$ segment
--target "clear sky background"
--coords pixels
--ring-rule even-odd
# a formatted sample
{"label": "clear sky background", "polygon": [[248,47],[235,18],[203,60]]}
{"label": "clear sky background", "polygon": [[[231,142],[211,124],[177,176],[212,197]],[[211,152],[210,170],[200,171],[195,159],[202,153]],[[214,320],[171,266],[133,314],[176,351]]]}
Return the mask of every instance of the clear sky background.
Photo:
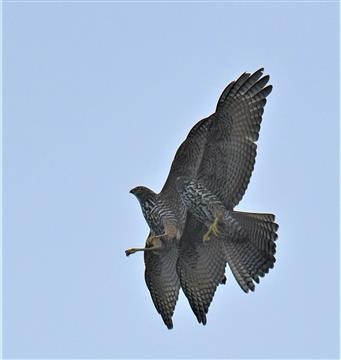
{"label": "clear sky background", "polygon": [[[4,275],[4,356],[11,358],[337,358],[339,334],[338,229],[338,81],[338,3],[190,3],[6,2],[4,6]],[[265,110],[259,143],[256,167],[246,194],[238,208],[243,210],[275,213],[280,224],[276,265],[251,294],[244,294],[228,271],[228,283],[218,288],[209,312],[207,327],[198,324],[183,294],[176,307],[173,330],[167,330],[153,305],[144,281],[144,266],[142,253],[126,258],[125,248],[144,245],[148,230],[137,201],[128,191],[136,185],[145,185],[159,192],[162,187],[177,147],[198,120],[212,113],[222,89],[244,71],[253,71],[262,66],[270,76],[274,88]]]}

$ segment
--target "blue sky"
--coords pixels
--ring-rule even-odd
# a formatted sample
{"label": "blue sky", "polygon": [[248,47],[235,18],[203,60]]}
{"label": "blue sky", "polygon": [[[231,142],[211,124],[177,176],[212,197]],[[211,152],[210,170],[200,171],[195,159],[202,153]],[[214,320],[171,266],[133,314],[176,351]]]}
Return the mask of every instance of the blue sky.
{"label": "blue sky", "polygon": [[[338,3],[278,3],[274,2],[220,3],[6,2],[4,6],[4,185],[3,296],[4,356],[11,358],[337,358],[339,333],[338,228],[339,200],[338,157],[338,104],[339,98]],[[275,213],[280,226],[276,266],[252,294],[243,294],[229,271],[227,285],[219,287],[210,308],[207,327],[198,324],[184,296],[180,296],[173,320],[175,329],[168,331],[154,308],[144,281],[144,263],[140,253],[126,259],[123,252],[127,247],[143,245],[148,231],[137,201],[128,191],[136,185],[144,185],[160,192],[177,147],[194,124],[214,111],[217,100],[224,86],[244,71],[253,71],[262,66],[270,76],[274,88],[266,106],[260,137],[256,167],[246,194],[238,207],[242,210]]]}

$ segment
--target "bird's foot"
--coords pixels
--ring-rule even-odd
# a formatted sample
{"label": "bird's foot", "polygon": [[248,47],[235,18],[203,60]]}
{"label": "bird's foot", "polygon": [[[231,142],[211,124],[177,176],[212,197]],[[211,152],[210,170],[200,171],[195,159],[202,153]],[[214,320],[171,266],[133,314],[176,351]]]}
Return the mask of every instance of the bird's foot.
{"label": "bird's foot", "polygon": [[210,226],[207,232],[204,234],[203,239],[204,242],[209,240],[213,233],[214,236],[219,236],[220,232],[218,226],[219,219],[217,216],[214,220],[214,221]]}
{"label": "bird's foot", "polygon": [[130,256],[132,254],[136,252],[142,252],[151,251],[156,249],[160,246],[157,246],[154,244],[151,245],[147,247],[141,248],[132,248],[125,250],[125,252],[126,256]]}
{"label": "bird's foot", "polygon": [[137,249],[133,248],[132,248],[125,250],[126,257],[127,256],[129,256],[137,251]]}

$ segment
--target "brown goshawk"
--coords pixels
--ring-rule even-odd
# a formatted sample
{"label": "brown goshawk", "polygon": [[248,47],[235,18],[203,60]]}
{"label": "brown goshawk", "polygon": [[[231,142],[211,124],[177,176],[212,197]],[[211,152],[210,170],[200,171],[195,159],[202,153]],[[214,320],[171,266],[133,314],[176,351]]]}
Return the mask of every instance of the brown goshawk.
{"label": "brown goshawk", "polygon": [[139,201],[144,216],[151,229],[144,248],[134,248],[126,250],[126,256],[138,251],[144,251],[145,269],[145,280],[155,306],[168,328],[173,328],[172,318],[181,287],[199,323],[206,324],[206,315],[218,285],[226,283],[225,268],[227,263],[240,287],[246,292],[254,290],[256,282],[274,266],[277,234],[278,226],[275,222],[275,216],[271,214],[242,212],[234,210],[246,191],[255,163],[257,144],[266,99],[273,87],[268,85],[269,75],[263,76],[263,68],[251,74],[246,72],[227,86],[219,98],[215,113],[200,121],[193,127],[175,155],[167,180],[159,194],[145,187],[136,187],[130,191]]}

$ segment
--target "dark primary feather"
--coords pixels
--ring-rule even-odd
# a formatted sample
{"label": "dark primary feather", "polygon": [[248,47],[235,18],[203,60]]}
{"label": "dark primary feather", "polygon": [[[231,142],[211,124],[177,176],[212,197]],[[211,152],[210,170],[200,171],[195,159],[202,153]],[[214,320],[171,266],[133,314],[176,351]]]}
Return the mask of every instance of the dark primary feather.
{"label": "dark primary feather", "polygon": [[197,176],[200,182],[217,195],[227,208],[231,209],[238,204],[244,194],[247,187],[254,167],[257,147],[255,143],[258,139],[262,116],[267,97],[271,91],[272,87],[266,85],[269,79],[268,75],[261,78],[262,68],[253,74],[243,74],[233,85],[226,88],[218,103],[216,113],[211,116],[213,117],[208,130],[206,144]]}
{"label": "dark primary feather", "polygon": [[271,85],[266,86],[270,76],[262,76],[263,68],[252,74],[248,73],[242,74],[237,80],[230,83],[223,92],[218,101],[216,112],[210,116],[200,121],[192,128],[187,137],[178,150],[172,163],[169,174],[160,195],[162,199],[173,199],[174,206],[180,209],[182,204],[175,187],[176,179],[181,176],[189,180],[199,178],[202,183],[221,197],[228,208],[233,208],[241,199],[244,194],[250,179],[254,166],[257,147],[255,143],[258,139],[261,121],[267,97],[272,89]]}
{"label": "dark primary feather", "polygon": [[144,252],[145,268],[145,280],[155,306],[157,310],[160,314],[164,322],[170,330],[173,326],[172,318],[174,310],[178,297],[180,286],[180,281],[176,271],[176,265],[178,257],[178,250],[175,241],[162,248],[154,251],[148,251]]}
{"label": "dark primary feather", "polygon": [[205,243],[201,240],[207,229],[203,224],[199,222],[189,213],[188,217],[180,246],[180,251],[177,266],[177,271],[180,278],[181,286],[199,323],[206,324],[206,315],[218,285],[226,282],[225,272],[226,263],[224,255],[223,245],[221,240],[213,237],[209,242]]}

